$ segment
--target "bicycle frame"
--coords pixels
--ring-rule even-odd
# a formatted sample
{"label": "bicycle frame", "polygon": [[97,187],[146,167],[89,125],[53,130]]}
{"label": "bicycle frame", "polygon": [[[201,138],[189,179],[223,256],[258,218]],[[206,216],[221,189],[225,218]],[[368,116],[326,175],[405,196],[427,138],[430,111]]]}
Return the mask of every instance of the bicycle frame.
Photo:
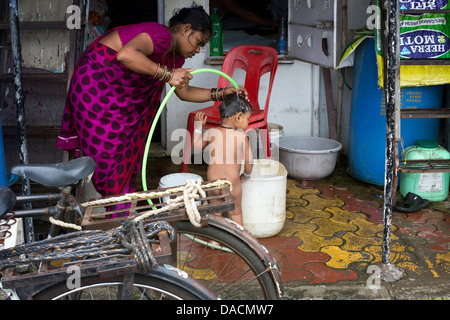
{"label": "bicycle frame", "polygon": [[[16,197],[16,204],[43,202],[58,202],[55,206],[42,207],[28,210],[15,210],[15,218],[48,216],[55,219],[64,221],[66,210],[71,208],[81,220],[81,227],[85,230],[109,230],[120,226],[131,217],[146,215],[145,222],[153,222],[163,220],[171,224],[177,234],[177,222],[190,220],[187,214],[186,208],[171,209],[154,216],[147,216],[146,213],[160,207],[167,207],[167,203],[148,204],[147,200],[151,198],[161,199],[160,193],[167,190],[173,196],[184,192],[179,190],[158,189],[153,192],[141,192],[125,195],[124,199],[119,200],[115,197],[106,197],[86,203],[80,204],[78,199],[71,193],[78,184],[71,180],[70,186],[64,187],[58,187],[59,192],[45,193]],[[258,265],[258,274],[269,274],[276,289],[278,297],[283,297],[282,283],[277,263],[263,246],[255,239],[238,225],[229,220],[214,215],[232,210],[234,205],[229,186],[221,180],[222,183],[205,182],[203,186],[206,196],[197,208],[201,218],[201,229],[209,224],[245,244],[258,258],[262,265]],[[159,244],[152,249],[157,264],[177,266],[177,240],[170,240],[166,230],[158,234]],[[15,276],[10,273],[3,280],[3,288],[7,289],[21,286],[25,289],[30,288],[36,283],[42,281],[41,284],[47,283],[58,275],[48,273],[46,266],[43,274],[25,279],[20,275]],[[126,259],[112,266],[111,272],[120,274],[126,283],[130,282],[135,271],[135,263],[129,263]],[[87,273],[102,271],[103,262],[99,265],[85,265]],[[49,242],[56,235],[59,227],[52,222]],[[107,215],[127,211],[128,215],[115,218]],[[125,209],[116,205],[129,203],[129,208]],[[59,276],[63,278],[68,275],[63,272]],[[93,209],[102,208],[101,212]],[[219,194],[213,191],[220,191]],[[77,176],[77,180],[82,178]],[[95,263],[95,259],[90,261]],[[109,202],[101,202],[105,200]]]}
{"label": "bicycle frame", "polygon": [[[41,207],[29,209],[23,209],[15,210],[15,217],[18,218],[32,217],[30,218],[41,217],[52,217],[57,220],[61,219],[66,211],[69,207],[73,209],[80,219],[83,219],[83,209],[77,199],[72,194],[73,186],[68,186],[60,189],[60,192],[34,194],[28,195],[20,195],[16,197],[16,204],[33,203],[45,201],[57,202],[56,206]],[[58,231],[58,227],[56,225],[52,224],[48,235],[52,237],[56,235]]]}
{"label": "bicycle frame", "polygon": [[[132,255],[115,255],[102,258],[73,261],[65,264],[59,269],[49,268],[48,262],[40,262],[37,273],[31,272],[24,275],[17,271],[14,267],[6,270],[0,282],[0,289],[6,293],[9,299],[31,298],[46,286],[66,280],[68,276],[66,268],[74,264],[79,268],[81,277],[97,276],[101,278],[117,276],[122,277],[123,282],[120,299],[130,299],[134,280],[134,274],[139,271],[136,260]],[[76,197],[71,194],[75,185],[60,188],[58,192],[16,196],[15,204],[32,203],[45,201],[58,202],[55,206],[44,207],[32,209],[14,210],[14,218],[50,216],[58,219],[62,218],[67,209],[72,208],[82,221],[84,210]],[[210,298],[214,295],[205,287],[192,278],[186,279],[175,268],[165,271],[155,260],[151,272],[164,271],[166,279],[172,277],[172,281],[181,281],[184,286],[191,287],[202,294],[203,298]],[[161,242],[159,256],[170,255],[170,246],[167,231],[161,231],[158,235]],[[53,235],[56,234],[57,227],[52,223],[48,241],[52,241]],[[39,247],[43,249],[45,241],[40,241]],[[20,290],[20,297],[16,290]]]}

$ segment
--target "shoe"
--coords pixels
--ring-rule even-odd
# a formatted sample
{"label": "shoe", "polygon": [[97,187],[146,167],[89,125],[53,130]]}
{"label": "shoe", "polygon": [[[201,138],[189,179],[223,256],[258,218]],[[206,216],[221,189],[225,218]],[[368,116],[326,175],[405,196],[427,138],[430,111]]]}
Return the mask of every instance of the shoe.
{"label": "shoe", "polygon": [[425,208],[429,206],[429,200],[423,199],[418,195],[410,192],[404,197],[403,201],[399,202],[400,203],[395,204],[394,208],[399,211],[404,212],[413,213]]}

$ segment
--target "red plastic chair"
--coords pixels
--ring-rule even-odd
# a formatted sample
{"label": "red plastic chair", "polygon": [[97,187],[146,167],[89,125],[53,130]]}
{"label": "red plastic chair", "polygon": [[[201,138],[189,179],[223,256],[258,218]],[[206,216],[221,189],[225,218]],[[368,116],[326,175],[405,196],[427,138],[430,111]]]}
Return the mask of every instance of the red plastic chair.
{"label": "red plastic chair", "polygon": [[[233,74],[237,68],[243,69],[246,73],[244,86],[248,92],[249,100],[253,110],[251,118],[249,120],[249,125],[246,131],[257,129],[266,129],[265,134],[261,137],[264,154],[267,159],[271,157],[269,132],[267,122],[267,118],[271,93],[276,71],[278,66],[277,51],[273,48],[267,46],[251,45],[241,45],[233,48],[226,54],[221,71],[233,78]],[[216,127],[221,124],[219,109],[220,102],[215,102],[212,106],[191,112],[188,117],[187,124],[187,130],[189,134],[186,138],[181,167],[181,172],[186,172],[191,158],[191,140],[194,130],[194,120],[195,114],[201,111],[208,117],[204,129]],[[261,109],[258,99],[260,80],[262,76],[270,71],[268,91],[263,110]],[[221,76],[217,86],[218,88],[230,86],[230,82]]]}

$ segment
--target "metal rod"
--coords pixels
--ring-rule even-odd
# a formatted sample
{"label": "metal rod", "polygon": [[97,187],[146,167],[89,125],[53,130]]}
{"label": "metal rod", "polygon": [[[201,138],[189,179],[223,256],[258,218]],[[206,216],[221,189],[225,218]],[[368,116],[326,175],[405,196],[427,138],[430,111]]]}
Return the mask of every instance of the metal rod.
{"label": "metal rod", "polygon": [[[167,128],[167,109],[165,108],[162,113],[161,116],[160,127],[161,125],[160,131],[161,129],[161,146],[166,149],[167,143],[167,138],[166,134]],[[165,1],[163,0],[158,0],[157,2],[158,22],[163,25],[165,25]],[[167,92],[166,91],[166,87],[165,85],[161,96],[165,96]]]}
{"label": "metal rod", "polygon": [[48,193],[46,194],[42,194],[24,195],[20,195],[16,197],[16,203],[36,202],[39,201],[56,201],[60,200],[62,196],[61,195],[60,193]]}
{"label": "metal rod", "polygon": [[[344,85],[343,74],[340,74],[338,81],[338,99],[337,104],[336,119],[337,141],[341,141],[341,123],[342,113],[344,89]],[[346,47],[347,43],[347,39],[348,17],[348,9],[347,0],[342,0],[341,9],[342,7],[342,12],[341,41],[340,45],[341,51]],[[344,73],[345,69],[341,71]]]}
{"label": "metal rod", "polygon": [[394,150],[395,128],[396,123],[395,118],[395,111],[399,108],[400,96],[400,82],[399,43],[398,38],[400,34],[398,20],[399,22],[398,0],[389,0],[388,11],[388,25],[387,42],[385,86],[386,98],[386,151],[385,174],[384,197],[384,225],[383,232],[382,261],[385,265],[390,263],[390,249],[393,196],[393,188],[397,188],[394,184],[395,156]]}
{"label": "metal rod", "polygon": [[14,213],[16,218],[37,217],[53,216],[60,212],[61,211],[58,207],[54,206],[53,207],[39,208],[32,209],[26,210],[15,210]]}
{"label": "metal rod", "polygon": [[[10,12],[11,37],[12,47],[13,67],[14,75],[15,97],[17,120],[20,163],[23,164],[28,164],[27,141],[26,137],[25,120],[24,99],[22,83],[22,68],[21,63],[22,59],[19,29],[18,10],[17,0],[9,0]],[[26,242],[33,242],[34,240],[33,218],[24,218],[25,238]],[[22,180],[22,195],[30,195],[30,183],[28,179],[24,178]],[[24,203],[24,209],[31,209],[31,203]]]}

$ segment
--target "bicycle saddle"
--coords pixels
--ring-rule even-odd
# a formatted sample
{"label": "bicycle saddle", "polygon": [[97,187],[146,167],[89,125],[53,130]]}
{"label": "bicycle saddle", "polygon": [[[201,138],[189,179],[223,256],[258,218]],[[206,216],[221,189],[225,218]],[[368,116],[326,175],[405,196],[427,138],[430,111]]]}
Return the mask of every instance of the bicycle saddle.
{"label": "bicycle saddle", "polygon": [[0,186],[0,217],[1,217],[9,211],[15,206],[16,201],[16,197],[13,191],[9,188],[5,186]]}
{"label": "bicycle saddle", "polygon": [[96,167],[95,161],[90,157],[82,157],[69,161],[55,164],[17,165],[11,168],[11,172],[23,178],[27,178],[33,181],[48,187],[64,187],[75,183],[93,173]]}

